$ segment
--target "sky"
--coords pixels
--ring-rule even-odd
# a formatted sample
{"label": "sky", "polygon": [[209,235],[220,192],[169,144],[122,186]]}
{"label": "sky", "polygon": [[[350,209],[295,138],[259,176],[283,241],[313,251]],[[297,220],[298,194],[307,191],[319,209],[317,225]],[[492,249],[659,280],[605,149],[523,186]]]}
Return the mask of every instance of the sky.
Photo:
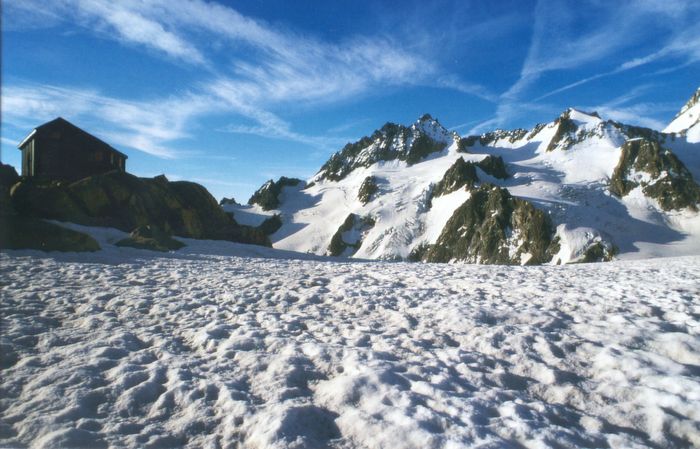
{"label": "sky", "polygon": [[531,128],[539,122],[550,122],[570,106],[598,113],[604,118],[662,130],[700,85],[700,2],[693,0],[588,0],[400,1],[357,0],[321,1],[256,0],[238,1],[167,0],[6,0],[2,1],[1,160],[20,169],[19,142],[35,127],[60,115],[128,155],[127,171],[139,176],[165,175],[171,180],[189,180],[203,184],[218,199],[230,196],[243,203],[266,180],[287,175],[304,179],[313,176],[332,153],[389,122],[409,125],[426,112],[460,135],[478,134],[495,129]]}

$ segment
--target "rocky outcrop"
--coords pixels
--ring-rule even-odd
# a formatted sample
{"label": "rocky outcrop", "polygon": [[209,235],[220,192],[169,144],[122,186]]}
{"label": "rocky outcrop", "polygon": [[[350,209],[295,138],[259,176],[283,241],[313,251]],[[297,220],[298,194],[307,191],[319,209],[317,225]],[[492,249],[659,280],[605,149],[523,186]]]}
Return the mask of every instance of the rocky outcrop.
{"label": "rocky outcrop", "polygon": [[13,186],[11,192],[12,204],[19,214],[26,217],[54,219],[92,226],[114,227],[128,233],[140,226],[154,226],[172,235],[200,239],[214,239],[270,246],[269,239],[258,229],[240,225],[222,210],[210,193],[201,185],[184,181],[170,182],[163,176],[152,178],[141,178],[119,171],[92,176],[72,183],[46,182],[30,178],[21,181]]}
{"label": "rocky outcrop", "polygon": [[501,156],[497,156],[489,155],[477,163],[476,165],[480,168],[486,173],[496,178],[501,179],[507,179],[509,175],[508,174],[506,169],[505,164]]}
{"label": "rocky outcrop", "polygon": [[612,175],[609,189],[615,196],[624,197],[634,189],[640,186],[645,196],[655,199],[663,210],[667,211],[688,208],[697,212],[700,201],[700,188],[682,162],[668,149],[662,147],[658,141],[640,138],[627,141],[623,146],[619,162]]}
{"label": "rocky outcrop", "polygon": [[476,163],[472,162],[467,162],[461,157],[447,170],[440,181],[435,186],[432,192],[432,197],[436,197],[448,194],[463,188],[471,189],[480,181],[476,169],[478,167],[486,173],[496,178],[505,179],[508,177],[503,159],[499,156],[489,156]]}
{"label": "rocky outcrop", "polygon": [[332,238],[327,251],[327,255],[334,256],[344,256],[348,257],[355,253],[362,245],[363,234],[375,225],[375,220],[368,216],[362,217],[355,214],[349,214]]}
{"label": "rocky outcrop", "polygon": [[455,139],[455,135],[447,130],[428,114],[424,114],[416,123],[408,127],[387,122],[381,129],[375,131],[371,136],[362,138],[356,142],[347,144],[342,150],[334,154],[322,167],[316,177],[317,180],[339,181],[343,179],[353,170],[360,167],[368,167],[380,161],[400,160],[412,165],[421,161],[431,154],[444,150]]}
{"label": "rocky outcrop", "polygon": [[551,248],[553,232],[551,221],[545,212],[537,209],[529,202],[521,199],[513,198],[506,189],[485,184],[471,192],[470,198],[457,208],[447,223],[435,244],[423,252],[422,261],[435,262],[464,261],[473,263],[492,264],[537,264],[549,261],[557,248]]}
{"label": "rocky outcrop", "polygon": [[257,228],[262,231],[266,235],[270,235],[274,233],[281,228],[282,224],[282,220],[280,214],[275,214],[270,217],[265,219]]}
{"label": "rocky outcrop", "polygon": [[220,206],[229,205],[239,205],[239,203],[233,197],[229,198],[225,197],[221,199],[219,203]]}
{"label": "rocky outcrop", "polygon": [[358,194],[358,198],[360,202],[364,205],[371,201],[374,195],[378,190],[377,179],[373,176],[367,176],[364,180],[359,189]]}
{"label": "rocky outcrop", "polygon": [[0,216],[0,249],[32,249],[44,251],[52,251],[89,252],[101,250],[99,244],[90,236],[43,220],[15,215],[9,216]]}
{"label": "rocky outcrop", "polygon": [[257,204],[264,210],[270,210],[277,209],[280,205],[279,195],[284,187],[290,186],[292,187],[297,186],[303,182],[302,180],[294,178],[281,177],[276,182],[271,179],[258,189],[251,197],[248,202],[249,205]]}
{"label": "rocky outcrop", "polygon": [[12,202],[10,194],[11,189],[20,179],[13,167],[0,163],[0,249],[32,249],[46,251],[72,251],[76,252],[95,251],[99,250],[100,246],[92,237],[34,217],[26,217],[19,215]]}
{"label": "rocky outcrop", "polygon": [[445,173],[442,178],[435,186],[432,192],[433,197],[445,195],[465,187],[469,188],[474,187],[479,180],[476,171],[476,165],[471,162],[467,162],[461,157],[454,162],[454,163]]}

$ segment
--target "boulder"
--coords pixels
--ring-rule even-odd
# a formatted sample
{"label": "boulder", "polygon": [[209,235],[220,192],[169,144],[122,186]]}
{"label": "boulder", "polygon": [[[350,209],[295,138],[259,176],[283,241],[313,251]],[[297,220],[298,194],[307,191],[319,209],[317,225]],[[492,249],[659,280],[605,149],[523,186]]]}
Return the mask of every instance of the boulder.
{"label": "boulder", "polygon": [[165,252],[182,248],[185,244],[172,238],[169,234],[161,230],[154,226],[147,225],[140,226],[130,233],[128,238],[123,239],[116,243],[117,246],[125,246],[143,249]]}

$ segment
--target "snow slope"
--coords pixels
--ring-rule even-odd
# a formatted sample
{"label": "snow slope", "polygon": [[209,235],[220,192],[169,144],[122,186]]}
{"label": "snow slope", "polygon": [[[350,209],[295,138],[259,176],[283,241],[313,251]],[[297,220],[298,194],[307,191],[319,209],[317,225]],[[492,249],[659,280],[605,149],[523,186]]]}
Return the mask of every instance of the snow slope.
{"label": "snow slope", "polygon": [[[609,193],[609,180],[620,160],[621,147],[627,140],[649,135],[674,152],[686,165],[696,180],[700,179],[700,146],[681,136],[669,135],[604,120],[596,114],[569,109],[553,122],[537,126],[531,130],[497,131],[472,138],[471,145],[460,148],[460,138],[446,130],[436,120],[421,118],[410,129],[428,129],[431,136],[448,145],[445,149],[411,165],[398,159],[360,165],[357,161],[375,161],[377,152],[397,143],[378,137],[354,158],[347,161],[347,166],[353,167],[341,180],[329,179],[324,168],[309,181],[309,186],[285,187],[280,197],[281,207],[265,214],[280,213],[284,224],[271,238],[275,248],[322,255],[328,254],[329,242],[350,213],[371,218],[376,224],[363,232],[361,245],[353,257],[368,259],[405,259],[416,249],[435,242],[453,213],[470,195],[462,190],[430,200],[432,189],[457,158],[477,162],[491,155],[502,157],[511,176],[508,180],[497,179],[478,169],[479,180],[507,188],[512,195],[529,201],[549,214],[564,245],[553,262],[567,263],[579,259],[589,244],[597,240],[616,246],[622,259],[693,254],[700,254],[700,215],[692,210],[663,211],[656,201],[641,194],[617,198]],[[365,205],[357,198],[360,187],[369,175],[377,181],[378,192]],[[255,223],[256,206],[232,206],[228,210],[245,222]]]}
{"label": "snow slope", "polygon": [[[519,267],[273,259],[232,256],[258,249],[244,245],[191,241],[184,252],[160,254],[108,245],[118,231],[99,230],[104,250],[94,254],[45,254],[29,251],[0,253],[2,375],[0,379],[0,447],[289,448],[555,448],[592,447],[637,448],[700,447],[700,283],[700,257],[561,266]],[[263,256],[293,255],[262,248]]]}
{"label": "snow slope", "polygon": [[665,133],[684,133],[687,137],[687,141],[694,143],[700,142],[700,89],[699,87],[693,96],[680,111],[674,119],[664,130]]}

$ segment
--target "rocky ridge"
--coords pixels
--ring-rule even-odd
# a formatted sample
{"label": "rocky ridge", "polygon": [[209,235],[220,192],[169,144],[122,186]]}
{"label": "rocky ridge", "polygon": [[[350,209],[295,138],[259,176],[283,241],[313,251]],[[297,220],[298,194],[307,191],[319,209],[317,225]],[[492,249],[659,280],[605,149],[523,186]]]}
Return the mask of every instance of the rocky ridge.
{"label": "rocky ridge", "polygon": [[[282,189],[284,202],[270,212],[279,213],[283,223],[279,231],[270,236],[275,247],[319,254],[339,254],[365,258],[520,264],[600,261],[635,252],[637,240],[659,247],[667,242],[700,238],[700,229],[697,225],[699,160],[700,149],[683,134],[663,132],[604,119],[598,113],[568,109],[550,123],[539,124],[530,129],[498,130],[477,136],[461,137],[449,131],[427,114],[410,126],[389,124],[333,154],[303,189]],[[360,217],[369,217],[374,225],[356,230]],[[362,239],[348,239],[350,229]]]}

